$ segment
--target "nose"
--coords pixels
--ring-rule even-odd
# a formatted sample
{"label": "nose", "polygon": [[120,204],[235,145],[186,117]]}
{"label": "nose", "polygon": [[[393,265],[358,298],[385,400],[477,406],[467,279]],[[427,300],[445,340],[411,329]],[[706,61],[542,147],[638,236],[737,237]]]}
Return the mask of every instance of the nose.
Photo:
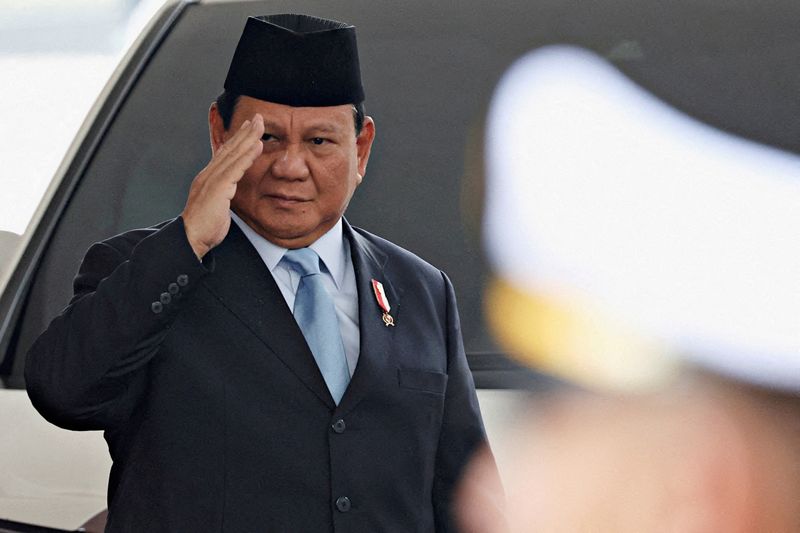
{"label": "nose", "polygon": [[290,180],[301,180],[306,179],[309,175],[309,170],[305,156],[301,147],[293,143],[287,145],[283,151],[279,153],[272,166],[272,174],[278,178]]}

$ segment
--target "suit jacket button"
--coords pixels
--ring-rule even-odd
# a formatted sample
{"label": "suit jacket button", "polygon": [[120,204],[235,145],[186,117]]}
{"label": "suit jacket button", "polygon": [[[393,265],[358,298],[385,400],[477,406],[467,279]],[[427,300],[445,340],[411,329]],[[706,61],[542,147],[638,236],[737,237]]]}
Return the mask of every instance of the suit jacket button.
{"label": "suit jacket button", "polygon": [[169,294],[174,295],[176,295],[180,290],[180,289],[177,283],[173,282],[168,285],[168,290]]}
{"label": "suit jacket button", "polygon": [[172,300],[172,296],[168,293],[167,292],[163,292],[160,296],[160,302],[165,305],[169,304]]}
{"label": "suit jacket button", "polygon": [[152,312],[156,314],[162,313],[163,309],[163,304],[159,301],[154,301],[156,302],[152,302],[151,307]]}
{"label": "suit jacket button", "polygon": [[345,421],[342,419],[338,419],[332,426],[333,431],[338,434],[341,434],[345,432],[346,426]]}
{"label": "suit jacket button", "polygon": [[177,284],[182,287],[184,287],[188,285],[189,281],[188,275],[184,274],[182,274],[177,277]]}
{"label": "suit jacket button", "polygon": [[351,508],[351,503],[348,497],[344,496],[340,497],[336,500],[336,505],[337,509],[341,512],[348,512]]}

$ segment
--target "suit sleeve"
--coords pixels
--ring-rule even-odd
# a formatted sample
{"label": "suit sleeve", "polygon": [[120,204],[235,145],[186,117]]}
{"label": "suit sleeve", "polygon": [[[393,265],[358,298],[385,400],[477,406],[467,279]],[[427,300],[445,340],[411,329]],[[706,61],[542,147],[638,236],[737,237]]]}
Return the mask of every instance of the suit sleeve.
{"label": "suit sleeve", "polygon": [[109,429],[126,418],[138,399],[143,382],[143,367],[156,355],[161,344],[168,334],[172,323],[198,282],[209,270],[197,260],[187,240],[182,219],[177,218],[136,243],[122,236],[92,246],[86,254],[74,283],[74,296],[69,304],[36,341],[27,354],[25,372],[27,390],[34,406],[49,421],[68,430]]}
{"label": "suit sleeve", "polygon": [[447,276],[443,274],[446,291],[448,379],[445,400],[443,422],[438,445],[433,493],[436,528],[438,532],[457,531],[452,513],[453,495],[465,466],[473,454],[487,442],[473,380],[465,354],[455,296],[452,285]]}

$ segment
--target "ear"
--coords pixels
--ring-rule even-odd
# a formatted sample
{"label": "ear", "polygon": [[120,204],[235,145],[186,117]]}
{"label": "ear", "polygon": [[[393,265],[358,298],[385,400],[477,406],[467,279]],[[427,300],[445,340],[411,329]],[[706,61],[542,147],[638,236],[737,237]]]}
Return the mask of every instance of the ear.
{"label": "ear", "polygon": [[356,146],[358,162],[358,173],[359,183],[364,177],[373,142],[375,135],[375,124],[373,119],[365,115],[362,129],[356,139]]}
{"label": "ear", "polygon": [[216,102],[215,102],[210,105],[208,118],[210,141],[213,156],[223,143],[224,144],[227,132],[226,132],[223,121],[218,109]]}

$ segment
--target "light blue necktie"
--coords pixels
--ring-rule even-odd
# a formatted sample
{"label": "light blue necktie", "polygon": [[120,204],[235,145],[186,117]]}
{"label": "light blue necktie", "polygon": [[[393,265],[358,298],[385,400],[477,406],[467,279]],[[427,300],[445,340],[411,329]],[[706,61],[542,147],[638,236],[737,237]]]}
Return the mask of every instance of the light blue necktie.
{"label": "light blue necktie", "polygon": [[338,406],[350,379],[340,330],[333,301],[324,285],[320,268],[319,256],[310,248],[302,248],[287,251],[283,258],[287,265],[302,276],[296,293],[293,314],[306,340],[334,400]]}

